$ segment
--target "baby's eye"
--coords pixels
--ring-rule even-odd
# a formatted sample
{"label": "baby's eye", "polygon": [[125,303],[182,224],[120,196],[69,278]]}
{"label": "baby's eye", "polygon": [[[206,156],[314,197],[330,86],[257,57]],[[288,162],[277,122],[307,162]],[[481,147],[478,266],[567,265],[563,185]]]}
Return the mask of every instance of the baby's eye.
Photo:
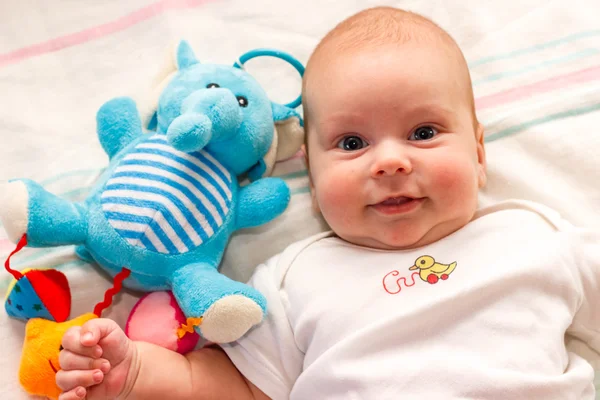
{"label": "baby's eye", "polygon": [[338,142],[337,147],[346,151],[355,151],[361,149],[369,145],[364,140],[357,136],[347,136]]}
{"label": "baby's eye", "polygon": [[423,126],[418,128],[410,135],[409,140],[414,140],[418,141],[423,140],[427,140],[431,139],[436,135],[438,134],[438,131],[434,128],[430,126]]}

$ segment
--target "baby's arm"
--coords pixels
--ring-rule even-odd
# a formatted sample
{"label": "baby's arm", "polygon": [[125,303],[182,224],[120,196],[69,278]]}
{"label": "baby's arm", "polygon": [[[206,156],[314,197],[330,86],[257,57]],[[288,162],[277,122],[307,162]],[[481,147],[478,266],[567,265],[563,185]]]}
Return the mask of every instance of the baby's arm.
{"label": "baby's arm", "polygon": [[136,342],[138,355],[136,364],[129,376],[123,399],[149,399],[172,399],[213,399],[218,400],[233,399],[269,399],[263,393],[250,382],[246,380],[236,368],[225,353],[219,347],[208,347],[194,351],[185,356],[154,345],[142,342]]}
{"label": "baby's arm", "polygon": [[[94,319],[79,327],[70,329],[63,338],[60,362],[62,370],[57,373],[56,380],[59,387],[65,391],[58,400],[75,400],[79,399],[96,400],[109,398],[122,400],[143,399],[183,399],[268,399],[265,395],[242,376],[222,350],[215,347],[209,347],[192,352],[185,356],[148,343],[131,341],[114,321],[106,319]],[[101,365],[106,361],[109,365]]]}

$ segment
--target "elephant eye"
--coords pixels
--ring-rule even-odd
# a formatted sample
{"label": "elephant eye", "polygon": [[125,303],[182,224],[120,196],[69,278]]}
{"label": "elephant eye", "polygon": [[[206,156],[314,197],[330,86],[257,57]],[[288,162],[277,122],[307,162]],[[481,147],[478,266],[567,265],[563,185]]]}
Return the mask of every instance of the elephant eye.
{"label": "elephant eye", "polygon": [[216,83],[210,83],[205,87],[208,89],[214,88],[218,88],[221,86]]}
{"label": "elephant eye", "polygon": [[237,96],[236,99],[237,97],[238,102],[241,107],[247,107],[248,105],[248,101],[246,97],[242,96]]}

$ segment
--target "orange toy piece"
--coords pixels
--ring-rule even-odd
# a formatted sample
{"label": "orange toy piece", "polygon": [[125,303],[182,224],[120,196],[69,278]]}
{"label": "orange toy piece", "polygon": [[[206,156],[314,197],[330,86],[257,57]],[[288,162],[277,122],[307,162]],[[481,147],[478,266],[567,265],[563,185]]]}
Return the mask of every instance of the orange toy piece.
{"label": "orange toy piece", "polygon": [[69,328],[81,325],[98,316],[92,313],[88,313],[66,322],[56,322],[39,318],[30,319],[27,324],[19,373],[19,379],[23,388],[30,394],[46,396],[53,400],[57,399],[61,391],[55,384],[55,374],[61,368],[58,359],[63,335]]}

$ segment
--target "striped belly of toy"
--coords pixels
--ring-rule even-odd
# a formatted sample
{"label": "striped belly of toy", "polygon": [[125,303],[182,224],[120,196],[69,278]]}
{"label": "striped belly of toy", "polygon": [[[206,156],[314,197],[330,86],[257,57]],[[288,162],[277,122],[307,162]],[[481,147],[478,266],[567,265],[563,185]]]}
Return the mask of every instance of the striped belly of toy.
{"label": "striped belly of toy", "polygon": [[186,153],[176,150],[167,143],[166,136],[157,134],[140,143],[122,159],[107,183],[101,196],[102,209],[109,223],[121,237],[131,244],[155,252],[166,254],[180,254],[190,251],[209,239],[222,225],[231,207],[233,176],[217,160],[204,150],[191,153]]}

